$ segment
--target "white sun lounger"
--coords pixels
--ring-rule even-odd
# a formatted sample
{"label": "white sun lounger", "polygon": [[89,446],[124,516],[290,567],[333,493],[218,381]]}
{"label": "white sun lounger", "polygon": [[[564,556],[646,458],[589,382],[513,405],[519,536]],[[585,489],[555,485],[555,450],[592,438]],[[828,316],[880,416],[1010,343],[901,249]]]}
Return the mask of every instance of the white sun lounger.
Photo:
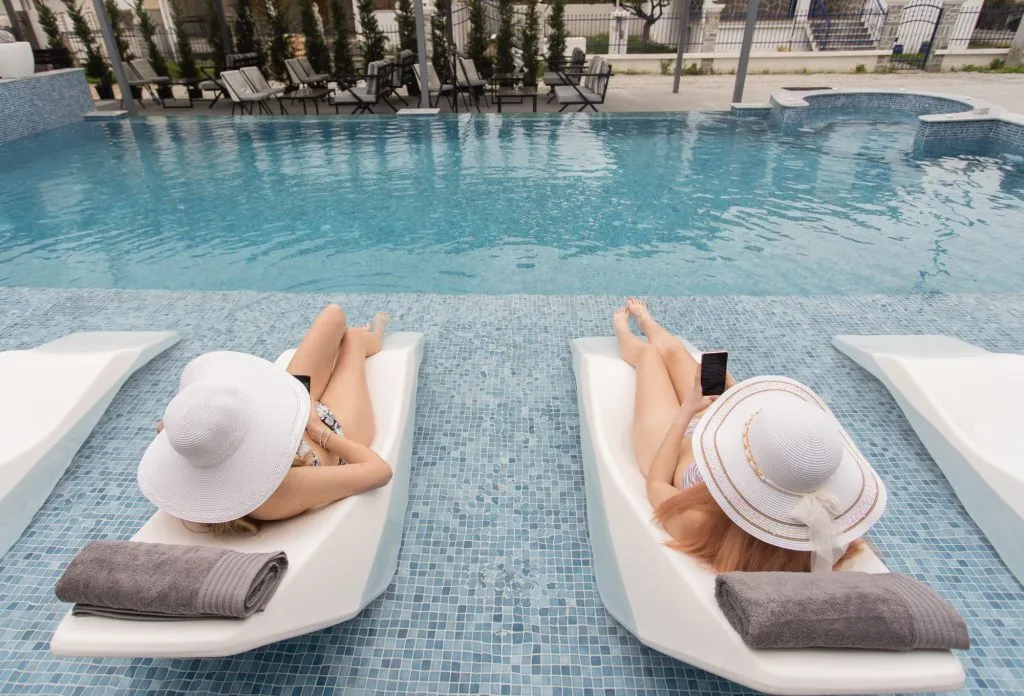
{"label": "white sun lounger", "polygon": [[177,334],[170,332],[85,332],[72,334],[32,349],[0,352],[0,556],[6,553],[17,540],[48,496],[121,387],[131,374],[179,340]]}
{"label": "white sun lounger", "polygon": [[1024,462],[1017,439],[1024,412],[1024,356],[992,353],[954,338],[934,335],[907,335],[899,336],[835,336],[832,344],[877,378],[888,388],[910,423],[968,511],[1012,573],[1024,584]]}
{"label": "white sun lounger", "polygon": [[[635,460],[632,432],[635,372],[619,358],[614,338],[586,338],[573,341],[574,367],[578,391],[589,532],[599,592],[609,613],[641,642],[672,657],[761,691],[782,694],[836,694],[949,690],[963,685],[965,675],[957,658],[949,651],[896,652],[845,650],[753,650],[748,648],[720,611],[714,598],[714,574],[698,565],[692,558],[663,545],[670,536],[652,520],[653,511],[647,497],[644,479]],[[887,572],[885,565],[868,550],[857,557],[852,569],[870,572]]]}
{"label": "white sun lounger", "polygon": [[[376,422],[376,435],[372,447],[394,468],[390,484],[281,522],[265,523],[258,536],[215,538],[208,534],[189,532],[180,521],[158,511],[132,539],[137,541],[226,547],[245,552],[285,550],[290,565],[266,610],[245,620],[211,619],[176,621],[137,621],[66,615],[52,637],[51,650],[58,655],[104,657],[215,657],[231,655],[350,620],[387,588],[395,572],[408,497],[417,377],[422,351],[422,333],[397,333],[386,336],[383,350],[367,361],[367,373]],[[277,364],[284,370],[294,351],[280,355]]]}

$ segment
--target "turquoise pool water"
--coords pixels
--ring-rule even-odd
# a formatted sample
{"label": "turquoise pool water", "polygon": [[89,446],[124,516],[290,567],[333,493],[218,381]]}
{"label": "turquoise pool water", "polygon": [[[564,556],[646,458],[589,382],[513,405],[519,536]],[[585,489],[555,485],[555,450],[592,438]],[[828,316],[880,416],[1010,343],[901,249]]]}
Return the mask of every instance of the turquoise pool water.
{"label": "turquoise pool water", "polygon": [[919,159],[911,155],[914,124],[848,121],[784,136],[763,122],[694,112],[686,115],[565,118],[323,119],[153,119],[104,124],[88,123],[0,147],[0,285],[17,286],[281,291],[699,295],[704,294],[792,295],[942,292],[1017,292],[1024,289],[1018,261],[1024,256],[1024,168],[1017,159],[980,156]]}

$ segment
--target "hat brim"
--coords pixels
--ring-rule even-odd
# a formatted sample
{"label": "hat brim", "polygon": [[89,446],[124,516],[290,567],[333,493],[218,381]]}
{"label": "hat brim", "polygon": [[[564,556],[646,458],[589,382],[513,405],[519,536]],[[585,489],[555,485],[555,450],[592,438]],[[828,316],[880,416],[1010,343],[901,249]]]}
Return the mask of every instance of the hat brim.
{"label": "hat brim", "polygon": [[786,377],[758,377],[736,384],[712,404],[702,416],[693,434],[692,443],[695,462],[712,496],[732,521],[749,534],[771,545],[792,550],[811,551],[813,547],[806,525],[793,517],[791,512],[802,496],[782,490],[761,479],[747,460],[743,444],[743,431],[748,420],[758,410],[768,409],[784,400],[799,399],[816,406],[831,417],[843,440],[843,459],[837,470],[821,489],[838,501],[839,514],[833,517],[837,529],[836,546],[846,545],[865,534],[880,517],[887,501],[885,486],[823,401],[808,387]]}
{"label": "hat brim", "polygon": [[[251,513],[271,496],[283,480],[292,464],[308,421],[310,406],[310,397],[300,382],[267,361],[240,353],[220,352],[199,356],[183,373],[182,384],[184,388],[198,381],[223,382],[243,391],[246,405],[246,433],[236,451],[215,467],[205,468],[193,466],[172,447],[166,431],[159,434],[148,447],[140,462],[138,480],[141,491],[154,505],[171,515],[190,522],[215,523],[231,521]],[[202,371],[188,369],[201,360]]]}

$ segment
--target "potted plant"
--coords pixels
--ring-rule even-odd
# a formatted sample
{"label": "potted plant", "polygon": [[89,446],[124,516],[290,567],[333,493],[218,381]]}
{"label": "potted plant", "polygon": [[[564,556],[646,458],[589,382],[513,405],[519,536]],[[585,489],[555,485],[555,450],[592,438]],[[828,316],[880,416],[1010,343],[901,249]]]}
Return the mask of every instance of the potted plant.
{"label": "potted plant", "polygon": [[341,81],[346,81],[342,78],[354,74],[354,68],[352,60],[349,31],[349,21],[345,11],[346,2],[339,0],[331,0],[329,8],[333,34],[333,60],[334,74]]}
{"label": "potted plant", "polygon": [[515,65],[513,53],[513,45],[515,33],[514,20],[514,9],[513,0],[499,0],[498,7],[499,24],[496,39],[496,72],[503,76],[500,82],[501,86],[506,87],[514,86],[515,81],[512,77],[515,71]]}
{"label": "potted plant", "polygon": [[521,43],[524,74],[523,81],[524,86],[536,87],[539,69],[539,33],[537,9],[537,0],[526,0],[526,7],[523,25],[521,31]]}
{"label": "potted plant", "polygon": [[[149,61],[155,72],[161,76],[169,75],[168,68],[164,59],[157,46],[155,39],[157,28],[149,14],[143,7],[143,0],[135,0],[134,11],[139,23],[140,31],[149,57]],[[157,90],[161,99],[173,99],[173,94],[170,85],[158,85]]]}
{"label": "potted plant", "polygon": [[[178,0],[171,0],[171,10],[173,14],[173,22],[179,58],[179,72],[181,78],[193,80],[200,77],[195,55],[188,32],[188,27],[184,20],[184,13]],[[202,91],[197,84],[189,84],[187,88],[191,99],[202,99]]]}
{"label": "potted plant", "polygon": [[112,73],[99,50],[94,36],[83,13],[80,5],[74,0],[61,0],[66,8],[68,16],[72,23],[75,35],[86,49],[86,59],[84,67],[86,76],[95,82],[98,98],[102,100],[114,99],[113,85],[114,78]]}

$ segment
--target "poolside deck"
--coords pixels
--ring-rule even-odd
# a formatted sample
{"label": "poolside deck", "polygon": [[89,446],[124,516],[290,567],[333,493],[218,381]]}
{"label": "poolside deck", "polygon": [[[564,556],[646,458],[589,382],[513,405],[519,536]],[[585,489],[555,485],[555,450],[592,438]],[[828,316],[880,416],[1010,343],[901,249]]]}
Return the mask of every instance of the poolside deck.
{"label": "poolside deck", "polygon": [[[750,75],[747,80],[744,96],[744,102],[766,102],[772,92],[787,87],[818,87],[922,90],[975,97],[998,104],[1018,113],[1024,113],[1024,74],[958,73],[921,73],[887,74],[841,74],[837,73]],[[640,112],[728,110],[731,102],[735,76],[729,75],[683,76],[679,94],[672,94],[672,77],[659,75],[616,75],[611,79],[606,103],[598,107],[602,112]],[[147,99],[146,109],[140,111],[141,115],[196,116],[229,115],[232,105],[222,99],[210,110],[208,103],[200,102],[192,109],[164,109]],[[556,112],[559,107],[553,102],[548,104],[543,95],[538,98],[538,112]],[[524,105],[506,105],[502,111],[509,113],[529,111],[532,105],[528,102]],[[302,114],[301,105],[287,106],[291,114]],[[383,106],[375,111],[380,114],[392,114],[391,110]],[[322,108],[320,113],[334,115],[334,108]],[[115,103],[104,108],[117,108]],[[466,110],[460,102],[460,111]]]}

